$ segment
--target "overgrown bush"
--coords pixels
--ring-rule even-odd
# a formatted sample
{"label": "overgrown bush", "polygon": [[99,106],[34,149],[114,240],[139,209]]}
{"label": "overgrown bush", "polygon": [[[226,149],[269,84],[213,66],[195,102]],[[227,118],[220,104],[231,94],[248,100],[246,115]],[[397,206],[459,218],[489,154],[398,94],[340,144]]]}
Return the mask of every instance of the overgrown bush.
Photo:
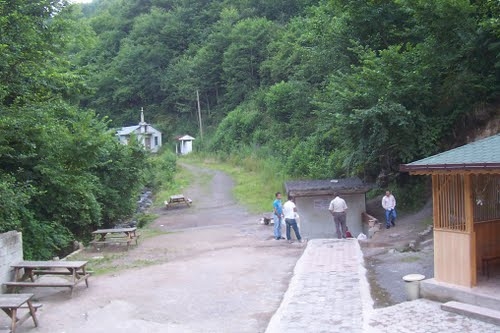
{"label": "overgrown bush", "polygon": [[173,182],[177,170],[176,163],[177,159],[176,155],[172,152],[164,150],[159,154],[150,155],[147,160],[147,168],[145,168],[143,176],[145,186],[155,191],[159,190],[169,183]]}

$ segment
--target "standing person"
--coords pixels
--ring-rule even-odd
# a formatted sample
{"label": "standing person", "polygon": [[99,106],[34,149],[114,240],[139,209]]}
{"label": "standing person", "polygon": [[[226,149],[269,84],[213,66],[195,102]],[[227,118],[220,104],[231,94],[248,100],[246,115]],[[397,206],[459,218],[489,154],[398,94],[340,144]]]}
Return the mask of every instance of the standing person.
{"label": "standing person", "polygon": [[382,206],[385,210],[386,224],[386,229],[389,229],[392,225],[394,228],[395,224],[395,220],[397,216],[395,208],[396,206],[396,200],[389,190],[387,190],[385,196],[383,196],[382,201]]}
{"label": "standing person", "polygon": [[273,202],[273,210],[274,232],[274,239],[277,240],[283,239],[281,231],[281,226],[283,215],[283,209],[281,199],[281,193],[276,191],[275,195],[275,199]]}
{"label": "standing person", "polygon": [[333,217],[336,229],[338,239],[346,238],[347,225],[346,224],[346,212],[348,208],[345,200],[340,197],[338,193],[334,193],[335,198],[330,202],[329,209]]}
{"label": "standing person", "polygon": [[286,226],[286,237],[290,243],[292,243],[291,236],[291,228],[293,228],[296,237],[299,242],[302,243],[302,238],[300,234],[296,220],[296,215],[297,209],[295,204],[293,201],[293,197],[289,195],[287,200],[283,206],[283,212],[285,220]]}

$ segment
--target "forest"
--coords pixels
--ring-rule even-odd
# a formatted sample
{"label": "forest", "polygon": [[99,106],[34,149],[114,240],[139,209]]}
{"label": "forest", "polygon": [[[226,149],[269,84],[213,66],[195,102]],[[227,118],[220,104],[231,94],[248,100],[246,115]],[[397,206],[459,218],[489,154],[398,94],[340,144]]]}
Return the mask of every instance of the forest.
{"label": "forest", "polygon": [[[187,134],[197,137],[195,150],[223,158],[236,155],[276,161],[288,177],[299,179],[358,176],[367,181],[404,186],[411,181],[399,173],[399,165],[463,144],[470,131],[500,117],[500,2],[495,0],[281,0],[96,0],[87,4],[74,4],[65,0],[0,0],[0,183],[0,231],[17,230],[24,232],[26,258],[49,258],[76,239],[84,239],[97,226],[114,224],[133,215],[138,194],[145,186],[158,186],[153,172],[160,169],[175,174],[174,137]],[[163,132],[166,153],[158,160],[144,152],[139,145],[121,146],[114,136],[116,128],[136,124],[142,107],[145,111],[147,121]]]}

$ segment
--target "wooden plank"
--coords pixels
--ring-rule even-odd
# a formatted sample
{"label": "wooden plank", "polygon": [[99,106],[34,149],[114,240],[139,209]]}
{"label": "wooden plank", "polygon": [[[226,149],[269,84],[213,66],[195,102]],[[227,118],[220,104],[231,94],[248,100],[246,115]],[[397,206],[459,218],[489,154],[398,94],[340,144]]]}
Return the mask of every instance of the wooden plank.
{"label": "wooden plank", "polygon": [[30,269],[41,268],[82,268],[89,262],[85,261],[69,261],[61,260],[59,261],[22,261],[11,265],[11,267],[16,268],[26,268]]}
{"label": "wooden plank", "polygon": [[134,232],[138,229],[135,227],[130,227],[128,228],[122,228],[104,229],[99,229],[92,232],[92,234],[96,235],[97,234],[117,233],[129,233]]}
{"label": "wooden plank", "polygon": [[6,282],[2,284],[6,286],[9,287],[73,287],[75,283],[67,282],[27,282],[20,281],[16,282]]}
{"label": "wooden plank", "polygon": [[434,229],[439,226],[441,225],[441,217],[439,207],[440,204],[439,191],[440,186],[439,181],[439,177],[436,175],[432,175],[432,182],[433,204],[433,225]]}
{"label": "wooden plank", "polygon": [[472,269],[470,257],[471,235],[460,231],[440,230],[434,230],[434,259],[435,263],[434,276],[436,281],[459,285],[467,287],[472,287],[471,270]]}
{"label": "wooden plank", "polygon": [[[35,310],[43,306],[43,304],[39,303],[32,303],[32,306]],[[20,308],[28,308],[30,307],[26,304],[24,304],[19,307]]]}
{"label": "wooden plank", "polygon": [[[65,271],[44,270],[33,270],[33,274],[38,275],[66,275],[71,276],[73,273],[70,271],[69,270]],[[76,274],[83,275],[83,271],[77,271]]]}
{"label": "wooden plank", "polygon": [[133,240],[128,238],[124,238],[118,239],[120,238],[115,238],[113,239],[108,239],[100,241],[101,240],[94,240],[89,243],[95,245],[109,244],[128,243],[129,243]]}
{"label": "wooden plank", "polygon": [[34,296],[34,294],[30,293],[27,293],[23,294],[0,294],[0,308],[17,308],[21,306]]}

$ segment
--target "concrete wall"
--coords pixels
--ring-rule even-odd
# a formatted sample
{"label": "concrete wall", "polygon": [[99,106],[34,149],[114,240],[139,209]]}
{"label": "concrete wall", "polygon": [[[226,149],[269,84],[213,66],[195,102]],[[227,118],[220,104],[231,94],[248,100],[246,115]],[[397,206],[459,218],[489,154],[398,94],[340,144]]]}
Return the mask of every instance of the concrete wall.
{"label": "concrete wall", "polygon": [[190,153],[191,151],[192,153],[192,144],[193,144],[191,140],[187,140],[185,141],[181,141],[180,144],[180,154],[185,155]]}
{"label": "concrete wall", "polygon": [[[328,210],[330,202],[333,198],[328,196],[314,196],[312,197],[296,197],[295,201],[300,219],[300,230],[303,237],[308,239],[319,238],[335,238],[337,237],[332,216]],[[347,216],[347,227],[355,238],[362,232],[367,235],[362,222],[362,214],[366,209],[365,194],[340,195],[345,200],[348,207]]]}
{"label": "concrete wall", "polygon": [[[12,272],[10,265],[16,262],[23,260],[22,237],[22,233],[15,231],[10,231],[6,233],[0,234],[0,284],[4,282],[11,281],[13,277]],[[4,291],[2,288],[2,292]]]}

